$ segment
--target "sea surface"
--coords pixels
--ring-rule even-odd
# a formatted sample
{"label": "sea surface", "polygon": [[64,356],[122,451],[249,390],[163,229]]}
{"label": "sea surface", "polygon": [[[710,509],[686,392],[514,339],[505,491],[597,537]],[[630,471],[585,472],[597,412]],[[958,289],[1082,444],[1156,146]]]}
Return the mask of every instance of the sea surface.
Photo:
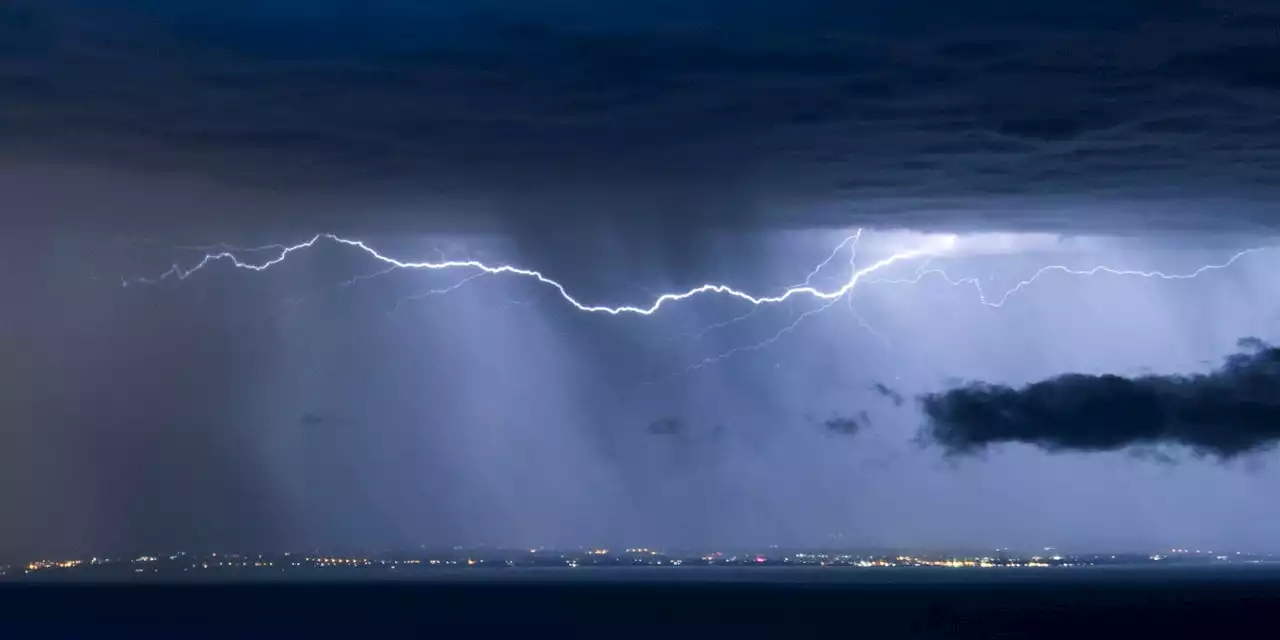
{"label": "sea surface", "polygon": [[134,583],[179,582],[183,583],[300,582],[304,583],[403,582],[500,584],[507,583],[657,584],[790,585],[836,586],[883,585],[998,585],[1007,584],[1114,585],[1155,586],[1188,582],[1237,582],[1280,583],[1280,563],[1262,564],[1212,565],[1138,565],[1032,568],[847,567],[769,566],[757,567],[709,566],[575,567],[438,568],[396,571],[361,568],[331,568],[270,573],[256,568],[239,573],[228,571],[91,577],[53,571],[43,576],[31,575],[10,582],[20,583],[88,583],[119,582]]}
{"label": "sea surface", "polygon": [[717,637],[806,637],[836,633],[861,638],[1091,637],[1273,637],[1280,604],[1280,567],[1269,565],[1020,568],[646,567],[512,568],[425,571],[400,578],[369,578],[358,571],[308,572],[277,577],[168,580],[163,576],[119,582],[19,581],[0,585],[0,606],[19,615],[0,622],[0,637],[36,637],[55,628],[89,637],[111,628],[136,638],[143,630],[174,638],[213,631],[242,638],[271,629],[274,637],[307,634],[367,636],[374,627],[408,628],[421,637],[458,630],[487,635],[498,633],[563,636],[572,631],[595,637],[626,631],[625,637],[686,632]]}
{"label": "sea surface", "polygon": [[[1225,566],[1114,566],[1034,568],[832,567],[630,567],[519,567],[495,569],[448,569],[410,573],[403,576],[377,575],[374,580],[513,582],[654,583],[713,583],[821,585],[928,584],[1076,583],[1153,583],[1191,581],[1280,581],[1280,563],[1272,564]],[[301,576],[305,580],[363,580],[368,576],[357,571],[341,572],[328,575],[318,572]]]}

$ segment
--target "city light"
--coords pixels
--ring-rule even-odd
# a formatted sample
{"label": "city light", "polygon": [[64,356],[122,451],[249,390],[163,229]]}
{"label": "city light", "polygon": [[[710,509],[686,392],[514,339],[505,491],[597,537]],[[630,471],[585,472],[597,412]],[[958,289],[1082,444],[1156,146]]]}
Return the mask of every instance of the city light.
{"label": "city light", "polygon": [[432,558],[390,553],[378,557],[329,554],[312,556],[280,554],[184,554],[146,555],[131,559],[40,559],[16,566],[24,568],[20,573],[0,566],[0,574],[7,580],[20,580],[27,576],[127,576],[143,578],[177,573],[211,575],[228,572],[238,577],[259,574],[287,572],[301,574],[309,570],[323,571],[330,575],[373,577],[381,574],[405,576],[412,572],[489,572],[497,569],[568,568],[572,569],[650,567],[682,572],[699,567],[782,567],[804,569],[871,571],[890,568],[911,568],[925,570],[983,570],[994,571],[1031,568],[1056,570],[1093,566],[1202,566],[1280,564],[1280,556],[1237,552],[1216,554],[1187,552],[1174,548],[1173,553],[1084,555],[1056,552],[1053,556],[1021,555],[1002,548],[994,554],[940,554],[918,553],[884,554],[810,550],[787,552],[772,548],[765,551],[715,552],[681,552],[633,546],[615,554],[602,547],[574,551],[543,550],[532,554],[526,549],[507,551],[458,549]]}

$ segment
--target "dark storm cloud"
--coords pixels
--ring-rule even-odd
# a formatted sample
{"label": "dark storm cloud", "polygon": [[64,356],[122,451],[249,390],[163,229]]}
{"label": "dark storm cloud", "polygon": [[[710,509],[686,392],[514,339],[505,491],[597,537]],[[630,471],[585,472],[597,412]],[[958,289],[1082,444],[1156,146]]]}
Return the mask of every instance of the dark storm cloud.
{"label": "dark storm cloud", "polygon": [[974,383],[944,392],[923,395],[920,399],[927,421],[923,436],[954,454],[971,454],[994,444],[1016,442],[1029,444],[1051,451],[1109,451],[1135,447],[1151,452],[1156,445],[1182,446],[1200,454],[1226,459],[1273,447],[1280,439],[1280,349],[1252,337],[1239,340],[1241,351],[1207,374],[1126,376],[1069,374],[1019,387]]}
{"label": "dark storm cloud", "polygon": [[[146,1],[29,0],[7,3],[0,18],[0,94],[7,116],[0,128],[0,154],[8,163],[77,163],[190,176],[277,191],[357,194],[399,204],[480,199],[499,210],[518,205],[523,225],[603,223],[665,215],[683,225],[900,223],[1048,227],[1150,224],[1148,212],[1087,220],[1028,211],[1021,198],[1108,199],[1257,198],[1280,185],[1280,58],[1273,29],[1280,15],[1264,3],[1213,1],[1093,3],[913,0],[884,7],[808,0],[786,3],[695,2],[654,5],[616,2],[418,3],[288,2],[161,3]],[[230,224],[337,225],[351,209],[325,203],[259,212],[220,211]],[[360,225],[480,228],[494,221],[467,212],[424,219],[390,203]],[[1219,210],[1155,208],[1165,226],[1221,224]],[[189,224],[198,201],[145,220]],[[762,193],[779,202],[858,203],[858,207],[761,205]],[[85,225],[104,220],[96,211],[61,213]],[[1249,211],[1235,205],[1233,220]]]}
{"label": "dark storm cloud", "polygon": [[904,404],[905,400],[902,394],[895,390],[888,387],[882,383],[875,383],[870,389],[877,394],[890,400],[895,407],[900,407]]}

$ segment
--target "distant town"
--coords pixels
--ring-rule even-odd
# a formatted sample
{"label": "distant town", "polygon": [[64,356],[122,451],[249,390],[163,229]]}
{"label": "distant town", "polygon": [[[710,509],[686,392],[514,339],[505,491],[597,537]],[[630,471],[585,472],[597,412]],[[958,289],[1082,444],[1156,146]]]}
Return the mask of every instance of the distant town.
{"label": "distant town", "polygon": [[1000,569],[1111,566],[1147,566],[1280,565],[1280,555],[1189,549],[1173,549],[1147,554],[1067,554],[1048,548],[1034,554],[997,550],[981,554],[898,553],[859,553],[839,551],[779,549],[720,551],[662,550],[645,548],[611,549],[468,549],[459,547],[440,551],[353,553],[198,553],[182,552],[132,557],[106,557],[39,559],[0,567],[0,581],[16,581],[50,579],[95,580],[210,578],[250,579],[261,578],[305,579],[331,577],[340,579],[449,577],[454,576],[499,576],[502,571],[515,568],[572,570],[604,567],[629,568],[734,567],[744,568],[789,567],[865,569],[906,568]]}

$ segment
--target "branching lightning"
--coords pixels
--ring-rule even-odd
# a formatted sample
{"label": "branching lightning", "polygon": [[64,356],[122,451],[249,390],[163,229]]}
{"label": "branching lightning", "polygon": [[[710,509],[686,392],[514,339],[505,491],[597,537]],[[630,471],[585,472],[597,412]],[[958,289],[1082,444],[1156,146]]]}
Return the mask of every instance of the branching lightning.
{"label": "branching lightning", "polygon": [[840,298],[824,301],[821,306],[808,310],[801,314],[791,323],[783,327],[772,336],[752,345],[734,348],[714,356],[707,357],[700,361],[687,367],[683,372],[686,373],[694,371],[716,363],[738,354],[748,352],[757,351],[774,343],[793,331],[805,320],[810,317],[826,310],[838,303]]}
{"label": "branching lightning", "polygon": [[386,256],[361,241],[330,234],[319,234],[304,242],[284,247],[275,258],[259,263],[246,262],[231,251],[208,253],[194,266],[186,269],[176,264],[157,278],[123,281],[124,286],[134,283],[156,283],[169,278],[184,280],[213,263],[221,261],[229,262],[237,268],[260,272],[282,263],[294,252],[314,246],[323,239],[358,249],[389,266],[387,270],[401,269],[432,270],[470,269],[493,275],[510,274],[531,278],[554,289],[567,302],[579,311],[615,315],[633,314],[650,317],[665,305],[701,295],[715,293],[742,300],[757,306],[779,303],[803,296],[829,301],[837,300],[852,291],[863,276],[896,263],[943,251],[955,244],[956,236],[943,236],[934,249],[920,249],[898,252],[861,270],[856,270],[846,282],[834,290],[824,291],[808,283],[787,289],[778,295],[756,296],[724,284],[706,283],[682,292],[661,294],[647,307],[626,305],[617,307],[585,304],[571,295],[563,284],[537,271],[505,264],[494,266],[475,260],[444,260],[437,262],[409,262]]}
{"label": "branching lightning", "polygon": [[[784,292],[791,289],[811,286],[813,279],[827,267],[840,253],[847,245],[850,249],[849,266],[856,271],[857,244],[863,231],[859,229],[852,235],[847,237],[835,247],[827,258],[812,269],[806,277],[803,282],[781,288]],[[673,336],[672,340],[683,338],[702,338],[714,331],[725,328],[746,320],[762,309],[764,305],[752,305],[750,310],[745,313],[728,320],[709,325],[700,330]],[[806,313],[796,320],[788,331],[810,314]],[[851,300],[852,296],[845,296]]]}
{"label": "branching lightning", "polygon": [[[442,253],[439,261],[405,261],[385,255],[362,241],[331,234],[319,234],[302,243],[243,248],[220,245],[184,248],[208,252],[193,266],[186,268],[176,264],[156,278],[121,281],[124,286],[141,283],[154,284],[169,279],[184,280],[214,263],[225,262],[239,269],[260,272],[284,262],[292,254],[325,241],[359,250],[386,266],[377,272],[354,277],[339,284],[345,286],[400,270],[461,270],[473,272],[452,286],[435,289],[400,300],[396,310],[409,301],[452,292],[469,282],[486,275],[512,275],[531,279],[551,288],[577,311],[615,316],[624,315],[651,316],[669,304],[699,296],[715,294],[749,303],[752,307],[745,313],[682,337],[698,337],[747,319],[765,306],[806,298],[820,302],[819,306],[806,311],[776,333],[759,343],[730,350],[690,366],[686,371],[698,369],[740,353],[758,350],[776,342],[795,329],[805,320],[828,309],[844,298],[859,325],[888,345],[888,340],[868,324],[856,310],[853,297],[854,289],[861,284],[912,285],[932,276],[954,286],[973,286],[981,303],[992,308],[1001,308],[1013,297],[1049,273],[1082,276],[1112,275],[1173,280],[1189,280],[1208,272],[1227,268],[1248,255],[1276,247],[1255,247],[1238,252],[1222,263],[1204,265],[1186,274],[1111,268],[1105,265],[1081,270],[1058,264],[1044,266],[999,296],[989,296],[978,277],[954,278],[941,268],[930,268],[934,260],[953,251],[958,239],[955,235],[934,237],[921,248],[899,251],[859,269],[857,265],[857,249],[863,230],[859,230],[836,246],[828,257],[813,268],[801,283],[787,287],[774,295],[758,296],[725,284],[705,283],[683,291],[656,294],[647,306],[607,306],[586,303],[574,297],[562,283],[534,270],[507,264],[492,265],[478,260],[449,260]],[[849,250],[849,275],[836,287],[822,290],[813,281],[845,249]],[[912,278],[894,279],[869,277],[894,265],[924,258]],[[243,254],[257,255],[265,251],[275,251],[275,256],[260,263],[241,259]]]}
{"label": "branching lightning", "polygon": [[396,313],[407,303],[424,299],[433,296],[443,295],[455,291],[473,280],[491,274],[488,272],[483,271],[470,275],[456,283],[447,287],[431,290],[408,296],[399,300],[395,306],[391,313]]}
{"label": "branching lightning", "polygon": [[909,279],[890,279],[868,280],[866,284],[917,284],[927,276],[935,275],[952,286],[972,285],[978,293],[979,301],[984,305],[994,308],[1003,307],[1011,298],[1046,274],[1055,272],[1076,276],[1094,276],[1100,274],[1106,274],[1116,276],[1134,276],[1167,280],[1186,280],[1193,279],[1206,272],[1228,268],[1242,258],[1250,254],[1270,249],[1276,247],[1254,247],[1237,252],[1224,262],[1215,264],[1204,265],[1189,273],[1183,274],[1169,274],[1159,271],[1124,270],[1103,266],[1098,266],[1085,270],[1075,269],[1062,265],[1049,265],[1040,268],[1030,277],[1018,283],[994,300],[989,299],[978,277],[954,278],[941,269],[927,269],[928,261],[918,269],[915,276]]}

